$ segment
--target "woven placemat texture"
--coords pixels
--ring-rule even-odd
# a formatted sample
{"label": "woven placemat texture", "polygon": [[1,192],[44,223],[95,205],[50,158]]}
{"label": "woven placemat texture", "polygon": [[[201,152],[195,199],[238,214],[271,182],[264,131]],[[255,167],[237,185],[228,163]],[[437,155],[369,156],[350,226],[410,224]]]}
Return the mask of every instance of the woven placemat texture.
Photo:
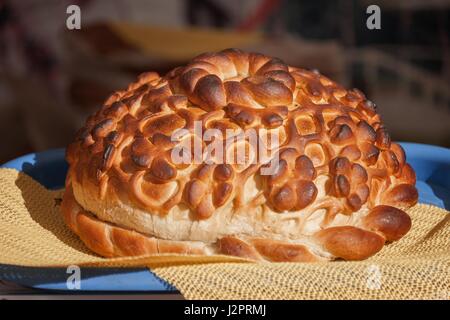
{"label": "woven placemat texture", "polygon": [[158,255],[139,257],[105,259],[90,252],[76,236],[65,226],[58,208],[62,191],[49,191],[25,174],[12,169],[0,169],[0,263],[25,266],[54,266],[81,265],[110,267],[115,266],[148,266],[157,275],[173,285],[188,299],[450,299],[450,215],[448,211],[430,205],[420,204],[408,210],[413,222],[412,230],[399,241],[388,245],[378,254],[365,261],[351,262],[339,261],[328,263],[251,263],[242,259],[226,256],[210,256]]}

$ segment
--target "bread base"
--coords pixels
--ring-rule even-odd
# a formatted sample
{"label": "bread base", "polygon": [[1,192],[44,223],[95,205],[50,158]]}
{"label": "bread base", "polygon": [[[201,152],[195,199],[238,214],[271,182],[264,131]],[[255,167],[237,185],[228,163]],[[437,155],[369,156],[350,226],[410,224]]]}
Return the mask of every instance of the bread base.
{"label": "bread base", "polygon": [[102,256],[107,257],[134,256],[168,253],[194,255],[205,255],[222,254],[231,255],[258,261],[287,262],[310,262],[332,260],[338,258],[342,258],[346,260],[362,260],[381,250],[386,241],[397,240],[411,228],[411,222],[408,215],[401,210],[388,206],[378,206],[369,213],[363,222],[365,229],[353,226],[341,226],[324,229],[315,234],[316,243],[328,254],[317,254],[304,245],[291,242],[260,238],[239,237],[230,235],[219,239],[216,243],[206,243],[198,241],[178,241],[161,239],[121,227],[101,220],[91,213],[85,210],[79,205],[74,197],[72,189],[69,185],[64,195],[61,210],[66,224],[76,233],[89,249]]}

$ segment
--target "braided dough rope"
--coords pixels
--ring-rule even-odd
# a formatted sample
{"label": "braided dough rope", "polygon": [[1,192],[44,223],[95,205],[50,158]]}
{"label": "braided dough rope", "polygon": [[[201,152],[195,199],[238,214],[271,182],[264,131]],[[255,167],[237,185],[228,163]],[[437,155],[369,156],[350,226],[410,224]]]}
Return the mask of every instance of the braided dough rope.
{"label": "braided dough rope", "polygon": [[[187,66],[176,68],[163,77],[153,73],[143,74],[125,90],[114,93],[96,113],[90,117],[67,150],[69,169],[62,209],[66,222],[93,251],[107,257],[161,253],[210,254],[223,253],[257,260],[280,261],[312,261],[337,259],[358,260],[367,258],[380,250],[385,242],[400,239],[411,227],[410,217],[401,209],[415,205],[418,197],[415,187],[415,173],[407,163],[404,152],[398,144],[392,142],[372,103],[358,89],[347,90],[318,73],[288,66],[278,59],[232,49],[216,53],[209,53],[194,58]],[[250,128],[276,134],[282,139],[275,151],[279,156],[279,163],[273,175],[261,175],[264,163],[226,164],[175,164],[170,155],[176,143],[170,139],[176,129],[186,129],[188,133],[183,138],[209,146],[194,130],[195,121],[201,121],[202,129],[243,130]]]}

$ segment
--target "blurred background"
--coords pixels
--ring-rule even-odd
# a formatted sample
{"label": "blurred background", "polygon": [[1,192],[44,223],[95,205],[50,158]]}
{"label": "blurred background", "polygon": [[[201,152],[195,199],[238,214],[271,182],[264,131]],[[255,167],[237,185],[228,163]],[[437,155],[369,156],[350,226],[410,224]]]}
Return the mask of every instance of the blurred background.
{"label": "blurred background", "polygon": [[[376,103],[393,139],[433,144],[450,147],[450,0],[385,0],[381,1],[345,0],[284,1],[280,0],[77,0],[0,0],[0,163],[25,153],[64,146],[72,140],[74,132],[83,124],[85,118],[102,103],[111,92],[125,86],[143,71],[153,70],[162,74],[202,52],[232,47],[255,51],[279,57],[292,65],[318,70],[327,76],[349,88],[355,87],[363,91],[367,97]],[[69,30],[66,26],[67,6],[77,4],[81,10],[81,30]],[[369,30],[366,25],[367,6],[377,4],[381,10],[381,30]]]}

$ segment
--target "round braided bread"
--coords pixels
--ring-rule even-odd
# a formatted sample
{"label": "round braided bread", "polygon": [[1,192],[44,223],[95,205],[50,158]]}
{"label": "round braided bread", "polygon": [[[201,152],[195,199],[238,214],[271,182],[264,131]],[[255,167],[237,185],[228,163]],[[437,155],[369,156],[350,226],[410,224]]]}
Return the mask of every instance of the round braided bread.
{"label": "round braided bread", "polygon": [[[407,163],[403,149],[391,140],[373,104],[357,89],[347,90],[319,73],[289,66],[278,59],[258,54],[229,49],[221,52],[200,55],[185,66],[177,68],[162,77],[152,72],[143,74],[125,90],[115,92],[95,114],[91,116],[67,150],[68,172],[62,209],[66,222],[93,251],[107,257],[161,253],[211,254],[220,253],[258,260],[277,261],[311,261],[341,259],[352,260],[364,259],[379,251],[386,241],[399,240],[411,227],[410,217],[402,209],[415,205],[418,195],[415,186],[415,172]],[[174,148],[182,140],[208,148],[211,142],[198,134],[195,128],[199,122],[202,130],[214,129],[222,133],[232,130],[239,133],[249,129],[276,135],[279,139],[279,145],[266,144],[269,159],[277,154],[278,162],[271,174],[263,174],[262,170],[268,167],[268,161],[249,161],[255,158],[254,152],[249,152],[248,161],[237,163],[194,161],[182,164],[173,159]],[[233,153],[242,141],[234,140],[226,145],[225,154]],[[174,141],[173,134],[183,128],[185,133]]]}

